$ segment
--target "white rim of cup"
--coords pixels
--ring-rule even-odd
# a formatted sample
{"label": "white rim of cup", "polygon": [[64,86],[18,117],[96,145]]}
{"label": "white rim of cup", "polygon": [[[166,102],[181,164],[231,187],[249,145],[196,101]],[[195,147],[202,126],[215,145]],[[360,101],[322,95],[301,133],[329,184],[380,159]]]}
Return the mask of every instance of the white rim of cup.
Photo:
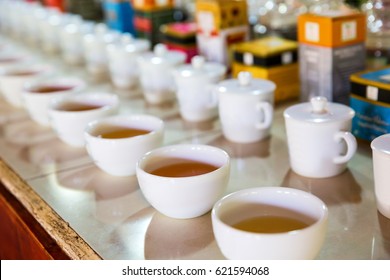
{"label": "white rim of cup", "polygon": [[[131,138],[136,139],[148,135],[153,135],[161,132],[164,128],[164,121],[157,117],[151,115],[143,114],[138,114],[136,115],[121,115],[111,116],[96,120],[92,121],[88,123],[84,131],[85,136],[90,137],[94,139],[98,139],[101,141],[111,142],[112,141],[118,142],[119,141],[125,141]],[[158,125],[157,129],[150,130],[150,132],[144,135],[140,135],[129,137],[121,138],[109,139],[98,137],[92,133],[99,126],[103,124],[112,124],[112,121],[124,119],[127,120],[134,120],[138,118],[147,118],[154,121]],[[132,128],[134,127],[128,126]]]}
{"label": "white rim of cup", "polygon": [[[316,196],[310,193],[300,190],[287,187],[275,186],[261,187],[248,188],[233,192],[223,197],[216,202],[213,207],[211,211],[211,216],[220,223],[234,231],[250,235],[264,236],[275,236],[288,234],[291,235],[306,231],[321,223],[328,218],[329,214],[328,208],[322,200]],[[219,213],[220,209],[225,201],[231,200],[236,197],[255,192],[266,191],[274,191],[272,190],[286,191],[293,192],[297,194],[306,196],[315,201],[319,206],[323,208],[323,212],[319,218],[313,223],[301,229],[296,230],[277,233],[261,233],[251,232],[234,228],[234,227],[226,223],[220,218]]]}
{"label": "white rim of cup", "polygon": [[[49,78],[36,80],[32,82],[25,84],[24,88],[23,90],[25,94],[36,95],[48,95],[66,92],[78,92],[86,88],[87,85],[85,81],[79,78],[75,77],[55,77],[53,78]],[[41,86],[68,86],[72,88],[42,94],[42,93],[37,92],[33,92],[34,88],[38,88]]]}
{"label": "white rim of cup", "polygon": [[[55,112],[58,114],[87,114],[93,111],[98,111],[98,110],[102,111],[109,110],[118,106],[119,104],[119,99],[117,95],[113,93],[103,92],[90,92],[88,93],[80,93],[76,95],[68,96],[64,96],[56,98],[54,97],[49,106],[49,111]],[[99,95],[112,100],[110,104],[105,104],[99,103],[100,107],[94,109],[82,111],[68,111],[60,110],[59,107],[62,104],[69,102],[79,102],[91,104],[87,102],[93,100],[95,96],[98,97]],[[95,100],[100,101],[96,97]]]}
{"label": "white rim of cup", "polygon": [[[227,152],[222,149],[213,146],[201,144],[174,144],[176,145],[171,145],[158,148],[148,152],[137,161],[136,168],[137,171],[147,174],[152,177],[159,178],[162,180],[187,180],[191,177],[203,177],[213,173],[218,172],[222,169],[229,168],[230,164],[230,158]],[[151,158],[155,157],[157,155],[163,156],[165,158],[170,158],[173,156],[168,152],[177,149],[183,149],[187,150],[188,148],[192,148],[212,150],[221,154],[224,158],[223,164],[218,165],[217,169],[207,173],[193,176],[179,177],[168,177],[151,174],[144,169],[147,161]],[[181,157],[185,159],[197,161],[201,161],[190,157]],[[207,161],[202,161],[205,163],[213,164]]]}

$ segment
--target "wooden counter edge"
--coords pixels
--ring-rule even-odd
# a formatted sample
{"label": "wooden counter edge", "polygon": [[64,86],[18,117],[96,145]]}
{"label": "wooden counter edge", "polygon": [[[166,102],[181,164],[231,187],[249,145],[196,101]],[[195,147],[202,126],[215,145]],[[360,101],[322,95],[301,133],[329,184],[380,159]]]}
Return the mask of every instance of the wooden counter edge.
{"label": "wooden counter edge", "polygon": [[5,187],[10,191],[31,214],[37,221],[57,243],[61,248],[71,259],[78,260],[101,260],[102,258],[71,228],[69,224],[60,217],[28,184],[25,180],[24,180],[10,167],[0,158],[0,179]]}

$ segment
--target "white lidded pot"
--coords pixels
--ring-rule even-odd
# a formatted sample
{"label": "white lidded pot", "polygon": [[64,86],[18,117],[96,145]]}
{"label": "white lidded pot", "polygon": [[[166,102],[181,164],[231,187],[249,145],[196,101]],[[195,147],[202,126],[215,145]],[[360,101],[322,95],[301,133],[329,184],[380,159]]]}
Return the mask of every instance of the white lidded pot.
{"label": "white lidded pot", "polygon": [[138,60],[138,64],[140,68],[140,75],[141,85],[146,101],[152,104],[159,104],[174,100],[176,88],[172,72],[174,68],[185,63],[186,58],[186,54],[178,51],[168,50],[167,46],[163,44],[158,44],[154,47],[153,52],[147,52],[139,56]]}
{"label": "white lidded pot", "polygon": [[209,120],[215,118],[218,114],[218,101],[215,92],[216,84],[224,78],[227,70],[226,66],[222,64],[213,62],[207,62],[203,56],[194,56],[191,61],[191,63],[179,66],[173,71],[174,78],[177,89],[176,93],[182,118],[191,122],[197,122]]}
{"label": "white lidded pot", "polygon": [[217,87],[217,91],[219,99],[219,116],[222,126],[223,135],[230,141],[240,143],[251,143],[259,141],[269,136],[273,118],[273,111],[274,93],[277,86],[271,81],[257,78],[253,78],[250,72],[239,72],[238,78],[225,80],[219,83]]}
{"label": "white lidded pot", "polygon": [[121,35],[120,40],[107,45],[108,62],[111,79],[114,85],[119,88],[132,88],[139,85],[139,68],[137,63],[137,59],[140,54],[145,52],[149,50],[151,46],[149,41],[145,39],[138,39],[134,38],[131,34],[127,33]]}
{"label": "white lidded pot", "polygon": [[284,111],[284,115],[286,127],[287,139],[291,167],[294,172],[302,176],[316,178],[323,178],[335,176],[343,172],[346,168],[348,162],[356,152],[357,146],[356,138],[351,134],[351,122],[355,114],[354,110],[345,105],[336,103],[328,102],[326,98],[318,96],[313,98],[308,102],[303,103],[291,106]]}

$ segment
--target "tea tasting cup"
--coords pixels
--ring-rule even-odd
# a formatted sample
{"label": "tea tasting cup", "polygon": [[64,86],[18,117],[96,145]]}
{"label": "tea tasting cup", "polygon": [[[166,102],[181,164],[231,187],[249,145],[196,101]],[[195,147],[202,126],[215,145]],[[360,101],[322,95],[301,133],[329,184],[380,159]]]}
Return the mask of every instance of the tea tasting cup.
{"label": "tea tasting cup", "polygon": [[17,64],[6,67],[0,69],[0,85],[1,91],[6,101],[12,105],[16,107],[23,107],[23,101],[22,94],[25,84],[32,82],[36,79],[41,78],[48,77],[54,72],[52,67],[48,64],[28,63],[20,63],[22,64]]}
{"label": "tea tasting cup", "polygon": [[210,120],[218,116],[218,99],[214,91],[216,84],[222,80],[226,73],[227,69],[225,65],[213,62],[206,62],[204,56],[194,56],[191,61],[191,64],[180,65],[173,70],[173,73],[176,86],[176,94],[179,105],[180,113],[183,119],[190,122],[200,122]]}
{"label": "tea tasting cup", "polygon": [[98,75],[99,74],[108,73],[108,58],[106,49],[107,45],[112,43],[119,39],[120,36],[118,31],[111,30],[103,23],[97,23],[94,28],[94,32],[89,34],[84,35],[83,40],[84,53],[86,65],[87,69],[89,73]]}
{"label": "tea tasting cup", "polygon": [[84,135],[84,131],[88,123],[94,120],[116,114],[119,107],[119,98],[115,94],[103,92],[91,92],[87,93],[82,93],[53,99],[50,103],[49,108],[49,114],[50,124],[56,133],[60,140],[71,146],[78,147],[84,147],[85,143]]}
{"label": "tea tasting cup", "polygon": [[219,117],[221,122],[222,130],[224,137],[230,141],[240,143],[251,143],[259,141],[269,136],[273,118],[273,111],[274,93],[276,85],[271,81],[256,78],[252,78],[251,72],[239,72],[237,79],[229,79],[218,83],[216,90],[219,97]]}
{"label": "tea tasting cup", "polygon": [[80,65],[85,62],[83,42],[85,35],[93,33],[94,29],[95,23],[88,21],[83,21],[81,17],[74,17],[64,26],[60,32],[60,45],[62,56],[65,62],[71,65]]}
{"label": "tea tasting cup", "polygon": [[186,55],[182,52],[178,51],[168,50],[165,44],[158,44],[154,47],[153,52],[146,52],[139,56],[137,60],[140,70],[140,81],[144,96],[147,102],[151,104],[160,104],[174,100],[176,88],[172,72],[174,68],[184,63],[186,59]]}
{"label": "tea tasting cup", "polygon": [[93,121],[88,124],[84,133],[85,140],[88,153],[98,167],[107,173],[116,176],[128,176],[135,175],[136,163],[145,153],[162,145],[164,129],[164,122],[159,118],[149,115],[117,115]]}
{"label": "tea tasting cup", "polygon": [[211,215],[214,235],[218,246],[223,254],[227,259],[242,260],[252,260],[259,259],[273,260],[314,259],[320,251],[326,235],[328,219],[328,210],[324,202],[310,193],[295,189],[283,187],[256,187],[245,189],[228,194],[215,203]]}
{"label": "tea tasting cup", "polygon": [[144,155],[138,162],[136,168],[136,174],[140,188],[145,198],[156,210],[165,215],[172,218],[183,219],[194,218],[202,215],[210,211],[216,201],[222,196],[226,189],[228,183],[230,171],[230,158],[226,152],[218,148],[212,146],[196,144],[178,144],[176,145],[166,146],[152,150]]}
{"label": "tea tasting cup", "polygon": [[43,126],[48,126],[50,125],[48,113],[48,108],[51,100],[56,97],[61,97],[82,91],[86,87],[86,83],[82,79],[75,77],[64,77],[58,76],[53,78],[40,79],[27,84],[25,84],[22,94],[24,101],[24,105],[28,112],[32,120]]}
{"label": "tea tasting cup", "polygon": [[291,169],[296,173],[304,177],[323,178],[335,176],[343,172],[346,168],[348,161],[352,158],[356,151],[357,147],[357,141],[350,131],[352,119],[355,114],[354,110],[345,105],[336,103],[328,102],[326,98],[318,96],[311,99],[310,102],[305,102],[291,106],[284,111],[287,140]]}
{"label": "tea tasting cup", "polygon": [[108,61],[110,74],[112,82],[115,87],[125,89],[137,87],[139,86],[139,71],[137,61],[137,57],[150,49],[150,42],[145,39],[137,39],[133,38],[131,34],[123,34],[120,39],[120,40],[111,44],[107,45]]}
{"label": "tea tasting cup", "polygon": [[390,183],[389,172],[388,168],[390,163],[390,134],[384,134],[377,137],[371,142],[372,155],[373,159],[374,185],[375,193],[377,209],[382,215],[390,219]]}

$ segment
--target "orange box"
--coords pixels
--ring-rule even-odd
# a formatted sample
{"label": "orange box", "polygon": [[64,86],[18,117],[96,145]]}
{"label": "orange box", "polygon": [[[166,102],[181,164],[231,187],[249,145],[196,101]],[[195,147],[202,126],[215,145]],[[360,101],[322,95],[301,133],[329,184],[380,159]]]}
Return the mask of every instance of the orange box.
{"label": "orange box", "polygon": [[298,42],[318,46],[329,47],[339,47],[351,45],[364,42],[366,38],[366,17],[363,13],[347,11],[349,12],[338,11],[336,12],[331,12],[320,14],[312,14],[308,13],[300,15],[298,18]]}
{"label": "orange box", "polygon": [[174,4],[174,0],[130,0],[130,1],[132,5],[133,9],[143,11],[153,11],[162,9],[173,8]]}

